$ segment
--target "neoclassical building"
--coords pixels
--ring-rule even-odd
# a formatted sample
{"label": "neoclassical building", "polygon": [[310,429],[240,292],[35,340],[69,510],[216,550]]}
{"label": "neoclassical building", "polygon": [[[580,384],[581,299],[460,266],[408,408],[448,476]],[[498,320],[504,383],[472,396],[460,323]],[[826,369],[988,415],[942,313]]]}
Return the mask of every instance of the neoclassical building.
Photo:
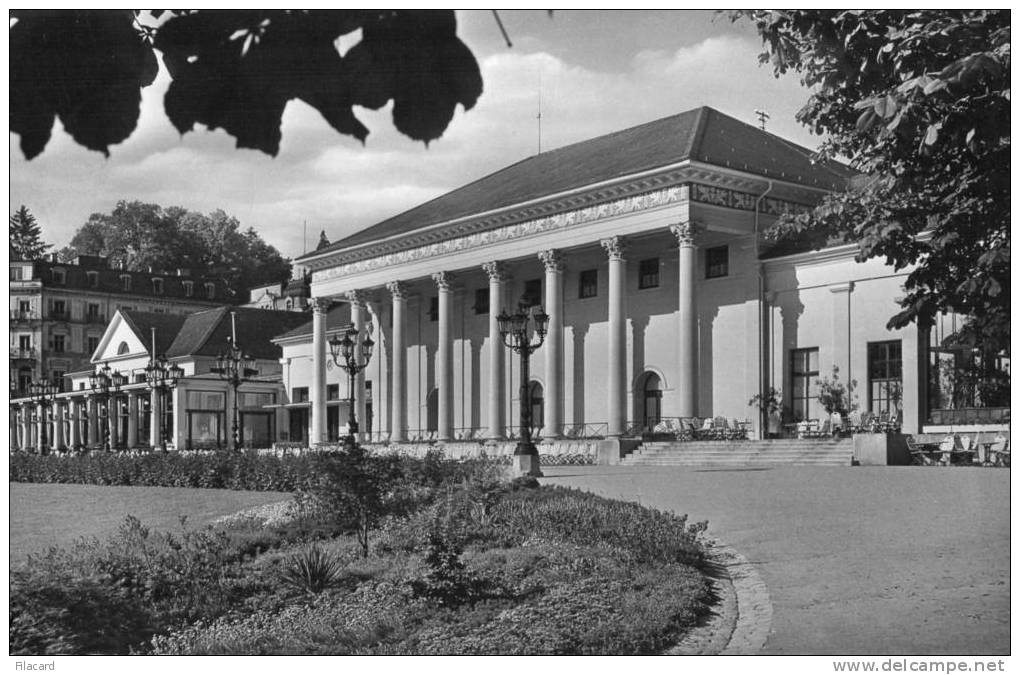
{"label": "neoclassical building", "polygon": [[519,364],[501,343],[496,316],[523,303],[542,306],[549,317],[548,336],[532,357],[530,389],[543,440],[585,433],[614,438],[662,417],[723,416],[763,424],[748,399],[772,387],[781,390],[788,419],[820,418],[816,381],[837,369],[842,382],[855,381],[854,399],[860,409],[897,414],[905,431],[919,432],[925,419],[925,370],[929,337],[914,328],[887,330],[907,270],[896,271],[879,261],[856,263],[852,244],[785,255],[765,249],[760,233],[781,214],[809,210],[826,192],[845,189],[852,174],[844,166],[814,162],[810,150],[705,107],[533,156],[296,260],[311,273],[313,320],[304,336],[291,336],[284,345],[285,373],[308,386],[309,438],[329,440],[326,422],[330,383],[345,391],[346,379],[331,365],[326,344],[330,332],[347,323],[372,326],[377,353],[358,381],[358,399],[372,409],[367,434],[377,440],[506,438],[518,419]]}

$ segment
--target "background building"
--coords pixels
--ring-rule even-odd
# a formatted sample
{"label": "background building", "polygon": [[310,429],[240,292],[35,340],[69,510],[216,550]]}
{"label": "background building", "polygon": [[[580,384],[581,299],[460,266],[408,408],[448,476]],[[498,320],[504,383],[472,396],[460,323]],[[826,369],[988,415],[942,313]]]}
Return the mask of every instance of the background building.
{"label": "background building", "polygon": [[10,261],[10,367],[12,396],[25,395],[29,381],[43,379],[55,381],[61,390],[67,387],[66,374],[87,367],[111,318],[118,309],[174,314],[183,314],[219,306],[229,301],[232,296],[221,280],[191,276],[187,269],[168,272],[135,272],[111,266],[105,258],[81,255],[72,263],[59,263],[54,256],[49,260]]}

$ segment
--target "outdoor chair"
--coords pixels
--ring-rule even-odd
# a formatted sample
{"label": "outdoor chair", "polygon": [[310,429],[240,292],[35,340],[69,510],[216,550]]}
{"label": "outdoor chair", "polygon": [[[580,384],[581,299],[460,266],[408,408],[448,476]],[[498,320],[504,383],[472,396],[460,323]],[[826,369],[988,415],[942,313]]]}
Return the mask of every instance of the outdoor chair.
{"label": "outdoor chair", "polygon": [[714,435],[714,427],[712,418],[705,418],[697,432],[697,437],[700,439],[711,439]]}
{"label": "outdoor chair", "polygon": [[837,412],[833,412],[830,416],[830,420],[833,437],[836,435],[843,430],[843,421],[841,413]]}
{"label": "outdoor chair", "polygon": [[874,431],[874,415],[869,411],[860,414],[860,418],[859,431],[863,433],[865,432],[869,433]]}
{"label": "outdoor chair", "polygon": [[859,433],[862,429],[863,425],[862,420],[862,416],[860,412],[856,410],[849,412],[848,419],[849,433]]}
{"label": "outdoor chair", "polygon": [[713,421],[714,438],[718,440],[723,440],[728,438],[729,434],[729,426],[726,418],[721,416],[716,416]]}
{"label": "outdoor chair", "polygon": [[916,443],[912,435],[906,438],[907,447],[910,452],[913,465],[933,465],[936,460],[936,452],[937,447],[930,444],[920,443]]}
{"label": "outdoor chair", "polygon": [[697,418],[686,419],[680,421],[680,435],[677,440],[690,441],[695,440],[697,436]]}
{"label": "outdoor chair", "polygon": [[954,440],[954,447],[951,456],[951,462],[955,464],[968,464],[973,463],[974,457],[974,449],[969,436],[956,436]]}
{"label": "outdoor chair", "polygon": [[950,466],[953,450],[954,450],[956,441],[954,435],[948,435],[938,444],[938,454],[936,463],[942,466]]}
{"label": "outdoor chair", "polygon": [[1000,433],[988,447],[988,461],[990,465],[997,466],[1009,466],[1010,452],[1008,439]]}

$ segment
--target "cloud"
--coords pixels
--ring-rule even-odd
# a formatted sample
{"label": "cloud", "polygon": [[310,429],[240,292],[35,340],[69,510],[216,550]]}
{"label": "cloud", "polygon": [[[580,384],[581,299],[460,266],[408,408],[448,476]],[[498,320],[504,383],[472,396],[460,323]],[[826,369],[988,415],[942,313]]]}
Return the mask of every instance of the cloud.
{"label": "cloud", "polygon": [[485,90],[476,107],[468,112],[458,109],[445,135],[427,148],[394,130],[389,106],[379,111],[356,109],[356,114],[371,131],[366,144],[334,132],[315,109],[293,100],[284,112],[281,150],[277,158],[234,147],[234,140],[221,131],[200,130],[180,136],[162,112],[162,99],[169,81],[164,72],[144,94],[140,126],[128,141],[111,149],[111,160],[76,146],[58,126],[43,156],[25,163],[11,135],[11,211],[24,202],[40,219],[46,239],[63,246],[91,212],[111,210],[118,199],[135,199],[207,212],[219,207],[258,230],[266,240],[291,256],[302,253],[304,222],[312,239],[323,229],[333,241],[536,153],[539,141],[539,88],[541,92],[541,141],[543,151],[707,104],[751,123],[755,107],[766,106],[773,115],[770,130],[805,144],[811,140],[792,119],[807,93],[791,78],[777,80],[757,65],[758,48],[750,38],[725,32],[676,49],[646,49],[614,62],[612,71],[575,62],[572,55],[522,48],[542,41],[522,38],[513,50],[503,49],[479,57]]}

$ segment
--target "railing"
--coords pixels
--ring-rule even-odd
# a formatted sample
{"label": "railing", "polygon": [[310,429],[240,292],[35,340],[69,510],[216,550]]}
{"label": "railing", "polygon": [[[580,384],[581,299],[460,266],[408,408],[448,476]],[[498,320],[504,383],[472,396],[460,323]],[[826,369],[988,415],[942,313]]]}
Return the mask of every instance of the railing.
{"label": "railing", "polygon": [[51,310],[49,313],[50,318],[54,320],[62,321],[66,321],[70,320],[70,312],[66,310],[62,311],[55,310]]}
{"label": "railing", "polygon": [[750,421],[718,416],[714,418],[680,417],[660,417],[657,422],[627,422],[625,437],[639,437],[646,441],[657,441],[676,440],[680,441],[703,440],[747,440],[751,437],[752,426]]}
{"label": "railing", "polygon": [[562,437],[569,439],[604,439],[608,432],[608,423],[602,422],[594,423],[570,424],[564,424],[562,432]]}
{"label": "railing", "polygon": [[39,318],[37,313],[33,311],[11,310],[10,313],[10,319],[14,322],[18,322],[33,321]]}
{"label": "railing", "polygon": [[17,359],[28,360],[37,358],[37,353],[35,348],[12,348],[10,350],[10,359]]}
{"label": "railing", "polygon": [[967,408],[943,409],[934,409],[930,411],[928,423],[934,425],[957,426],[979,424],[1008,424],[1010,420],[1010,407],[987,407],[983,408],[973,407]]}
{"label": "railing", "polygon": [[92,314],[86,313],[86,322],[91,323],[106,324],[106,319],[105,315],[99,314]]}

